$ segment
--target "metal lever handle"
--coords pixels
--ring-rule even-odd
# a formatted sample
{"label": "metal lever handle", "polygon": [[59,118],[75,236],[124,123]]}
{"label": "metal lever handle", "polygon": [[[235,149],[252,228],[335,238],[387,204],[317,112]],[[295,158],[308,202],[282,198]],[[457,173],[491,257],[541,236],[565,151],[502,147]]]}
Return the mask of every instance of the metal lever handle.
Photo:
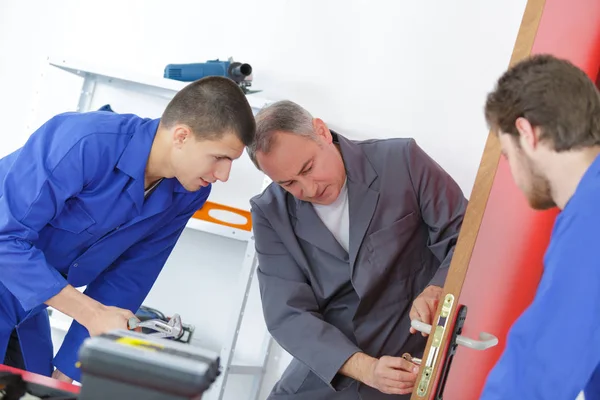
{"label": "metal lever handle", "polygon": [[[498,338],[488,333],[482,332],[479,335],[479,340],[469,338],[459,335],[456,338],[456,343],[462,346],[477,350],[485,350],[494,346],[498,345]],[[432,326],[417,320],[411,320],[411,326],[418,331],[423,333],[430,334]]]}

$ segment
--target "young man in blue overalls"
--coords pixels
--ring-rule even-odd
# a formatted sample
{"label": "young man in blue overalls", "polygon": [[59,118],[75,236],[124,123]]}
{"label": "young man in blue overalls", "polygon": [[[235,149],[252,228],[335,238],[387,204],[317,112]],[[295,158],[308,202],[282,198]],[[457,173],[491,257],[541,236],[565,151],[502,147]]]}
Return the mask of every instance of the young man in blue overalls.
{"label": "young man in blue overalls", "polygon": [[[243,92],[232,80],[219,77],[207,77],[186,86],[171,100],[160,119],[145,119],[137,116],[107,112],[67,113],[55,116],[34,132],[23,147],[0,160],[0,362],[67,381],[81,379],[76,365],[78,349],[87,335],[96,335],[115,329],[126,329],[128,320],[139,307],[155,281],[188,220],[204,203],[209,195],[212,182],[228,180],[232,161],[240,157],[245,146],[253,141],[255,130],[254,116]],[[75,319],[54,360],[48,315],[44,310],[49,305]],[[88,286],[83,294],[74,288]]]}
{"label": "young man in blue overalls", "polygon": [[550,56],[543,55],[529,58],[514,66],[501,77],[486,103],[486,119],[499,138],[503,155],[507,158],[514,180],[533,208],[541,210],[557,206],[561,211],[555,222],[550,243],[544,258],[544,273],[533,302],[510,329],[504,353],[488,377],[481,399],[486,400],[541,399],[574,400],[583,389],[587,400],[600,399],[600,156],[600,93],[586,74],[569,62]]}

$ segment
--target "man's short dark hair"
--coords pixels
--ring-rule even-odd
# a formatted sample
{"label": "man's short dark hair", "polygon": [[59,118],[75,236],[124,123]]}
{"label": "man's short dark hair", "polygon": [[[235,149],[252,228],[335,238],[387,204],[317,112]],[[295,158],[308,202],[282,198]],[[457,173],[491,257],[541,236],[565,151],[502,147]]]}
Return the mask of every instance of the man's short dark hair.
{"label": "man's short dark hair", "polygon": [[218,139],[228,132],[234,133],[246,147],[253,142],[255,131],[255,119],[251,108],[241,88],[232,79],[216,76],[210,76],[192,82],[177,93],[167,106],[161,118],[161,124],[167,129],[177,124],[184,124],[190,127],[197,139],[202,140]]}
{"label": "man's short dark hair", "polygon": [[495,90],[488,95],[485,107],[485,117],[492,131],[518,136],[518,132],[514,124],[517,118],[524,117],[535,127],[540,127],[540,140],[548,140],[557,152],[579,149],[600,145],[600,94],[593,82],[585,73],[570,62],[550,55],[536,55],[519,62],[502,75],[498,81]]}

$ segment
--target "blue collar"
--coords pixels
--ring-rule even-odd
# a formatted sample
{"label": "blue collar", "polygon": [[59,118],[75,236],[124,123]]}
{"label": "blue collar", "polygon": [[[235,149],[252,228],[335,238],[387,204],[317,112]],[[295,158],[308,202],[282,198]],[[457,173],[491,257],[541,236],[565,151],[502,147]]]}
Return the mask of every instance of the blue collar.
{"label": "blue collar", "polygon": [[140,123],[125,148],[117,164],[117,168],[136,180],[141,180],[143,187],[146,164],[150,153],[153,141],[157,131],[160,119],[146,120]]}
{"label": "blue collar", "polygon": [[567,206],[572,203],[574,198],[578,197],[578,195],[585,191],[597,178],[600,173],[600,153],[590,165],[583,175],[574,192],[570,199],[566,203],[562,211],[566,210]]}
{"label": "blue collar", "polygon": [[[132,180],[127,190],[132,199],[140,212],[144,203],[145,181],[145,170],[155,136],[159,125],[160,119],[146,119],[140,123],[127,144],[117,164],[117,168],[132,178]],[[155,192],[164,191],[183,193],[189,193],[179,182],[175,177],[170,179],[166,179],[157,187]]]}
{"label": "blue collar", "polygon": [[580,187],[585,187],[595,179],[600,171],[600,153],[590,165],[582,177],[577,187],[576,194]]}

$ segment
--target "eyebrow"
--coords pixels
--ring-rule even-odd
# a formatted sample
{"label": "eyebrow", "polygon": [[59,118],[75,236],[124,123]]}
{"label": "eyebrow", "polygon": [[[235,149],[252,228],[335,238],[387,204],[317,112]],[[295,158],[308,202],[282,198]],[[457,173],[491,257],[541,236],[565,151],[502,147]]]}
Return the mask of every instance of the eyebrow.
{"label": "eyebrow", "polygon": [[[312,158],[311,158],[304,163],[301,168],[297,174],[297,175],[301,175],[306,169],[308,166],[313,160]],[[291,180],[287,180],[285,181],[277,181],[277,183],[282,185],[287,183],[291,182]]]}

